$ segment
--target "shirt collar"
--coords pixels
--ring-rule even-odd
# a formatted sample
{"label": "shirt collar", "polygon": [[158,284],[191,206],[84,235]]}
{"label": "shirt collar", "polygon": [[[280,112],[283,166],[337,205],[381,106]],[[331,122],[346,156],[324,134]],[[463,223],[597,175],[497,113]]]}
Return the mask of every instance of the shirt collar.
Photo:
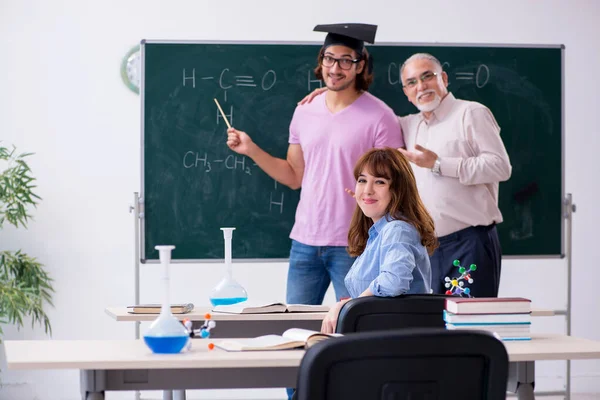
{"label": "shirt collar", "polygon": [[425,118],[421,111],[420,115],[423,121],[430,121],[434,119],[441,121],[447,116],[453,107],[456,99],[450,91],[442,100],[439,105],[432,113],[434,118],[430,118],[429,120]]}
{"label": "shirt collar", "polygon": [[384,227],[391,221],[389,214],[386,214],[370,227],[369,231],[369,235],[371,235],[375,231],[378,235]]}

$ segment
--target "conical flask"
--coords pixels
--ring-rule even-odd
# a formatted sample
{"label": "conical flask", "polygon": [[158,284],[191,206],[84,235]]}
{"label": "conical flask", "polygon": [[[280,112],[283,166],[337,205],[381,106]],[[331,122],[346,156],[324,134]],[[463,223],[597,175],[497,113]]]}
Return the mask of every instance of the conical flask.
{"label": "conical flask", "polygon": [[209,298],[213,306],[235,304],[247,300],[248,296],[246,291],[233,277],[231,255],[231,248],[232,236],[234,228],[219,228],[223,231],[225,246],[225,270],[226,274],[223,278],[212,290]]}
{"label": "conical flask", "polygon": [[146,333],[144,335],[144,340],[147,346],[155,353],[178,353],[187,345],[189,338],[189,333],[178,319],[172,315],[170,305],[170,282],[169,269],[171,257],[171,251],[176,247],[172,246],[154,246],[159,252],[160,260],[163,272],[162,280],[163,286],[163,301],[160,314],[157,319],[153,321]]}

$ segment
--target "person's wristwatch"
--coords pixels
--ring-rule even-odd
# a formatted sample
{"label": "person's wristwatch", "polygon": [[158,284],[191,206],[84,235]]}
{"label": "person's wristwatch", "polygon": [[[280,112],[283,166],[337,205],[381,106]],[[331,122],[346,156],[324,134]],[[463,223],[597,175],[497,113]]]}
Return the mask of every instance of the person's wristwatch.
{"label": "person's wristwatch", "polygon": [[441,173],[440,168],[441,164],[439,156],[435,161],[433,166],[431,169],[432,173],[437,176],[440,176]]}

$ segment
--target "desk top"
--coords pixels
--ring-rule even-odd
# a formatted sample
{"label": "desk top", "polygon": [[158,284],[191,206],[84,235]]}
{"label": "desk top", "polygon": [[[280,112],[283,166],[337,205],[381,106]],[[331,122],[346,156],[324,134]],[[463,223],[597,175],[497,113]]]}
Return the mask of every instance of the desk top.
{"label": "desk top", "polygon": [[[172,314],[180,320],[187,319],[194,321],[205,320],[205,314],[210,312],[212,320],[219,321],[263,321],[274,320],[278,321],[289,320],[323,320],[326,314],[325,312],[296,312],[253,314],[234,314],[228,313],[212,312],[210,307],[195,307],[191,312],[183,314]],[[109,316],[118,321],[154,321],[158,316],[158,314],[131,314],[126,307],[109,307],[104,310]]]}
{"label": "desk top", "polygon": [[153,369],[176,368],[213,368],[298,367],[305,351],[299,350],[248,352],[228,352],[220,349],[208,350],[208,343],[216,343],[220,340],[200,339],[193,340],[191,351],[178,354],[153,354],[143,340],[58,340],[4,341],[7,364],[9,369]]}
{"label": "desk top", "polygon": [[[4,341],[8,369],[154,369],[177,368],[249,368],[272,367],[298,367],[304,354],[304,350],[296,350],[249,352],[227,352],[217,348],[209,351],[206,345],[210,342],[216,343],[220,339],[199,339],[193,341],[191,352],[179,354],[153,354],[146,346],[143,340],[60,340]],[[600,341],[596,341],[564,335],[536,334],[531,341],[504,342],[511,361],[567,360],[600,358]]]}
{"label": "desk top", "polygon": [[[322,312],[318,313],[275,313],[253,314],[235,314],[212,312],[210,307],[195,307],[191,312],[184,314],[174,314],[179,320],[188,319],[193,321],[204,320],[205,313],[210,313],[213,320],[218,321],[262,321],[275,320],[279,321],[292,320],[321,320],[325,317],[326,313]],[[153,321],[157,318],[158,314],[131,314],[126,307],[109,307],[104,310],[108,315],[117,321]],[[555,311],[546,309],[532,309],[531,316],[555,316]]]}

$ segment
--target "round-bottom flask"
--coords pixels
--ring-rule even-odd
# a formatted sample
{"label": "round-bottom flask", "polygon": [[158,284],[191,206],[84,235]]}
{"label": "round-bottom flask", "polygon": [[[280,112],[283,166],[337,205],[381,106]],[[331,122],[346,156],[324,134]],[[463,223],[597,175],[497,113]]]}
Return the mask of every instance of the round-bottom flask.
{"label": "round-bottom flask", "polygon": [[144,335],[144,340],[147,346],[155,353],[163,354],[168,353],[179,353],[187,344],[190,336],[181,323],[173,315],[165,316],[161,314],[152,324],[148,330]]}
{"label": "round-bottom flask", "polygon": [[160,259],[163,269],[163,288],[164,292],[163,303],[161,307],[161,312],[157,319],[153,321],[143,337],[146,344],[154,353],[179,353],[187,344],[189,339],[189,333],[178,319],[172,315],[170,307],[169,284],[169,266],[171,255],[171,251],[176,247],[172,246],[156,246],[155,248],[159,251]]}
{"label": "round-bottom flask", "polygon": [[227,275],[213,289],[209,298],[213,306],[235,304],[247,300],[248,296],[246,290],[231,277]]}
{"label": "round-bottom flask", "polygon": [[247,300],[248,296],[246,291],[233,277],[231,257],[231,244],[233,231],[236,228],[221,228],[224,236],[225,250],[225,263],[226,275],[212,290],[209,298],[213,306],[235,304]]}

